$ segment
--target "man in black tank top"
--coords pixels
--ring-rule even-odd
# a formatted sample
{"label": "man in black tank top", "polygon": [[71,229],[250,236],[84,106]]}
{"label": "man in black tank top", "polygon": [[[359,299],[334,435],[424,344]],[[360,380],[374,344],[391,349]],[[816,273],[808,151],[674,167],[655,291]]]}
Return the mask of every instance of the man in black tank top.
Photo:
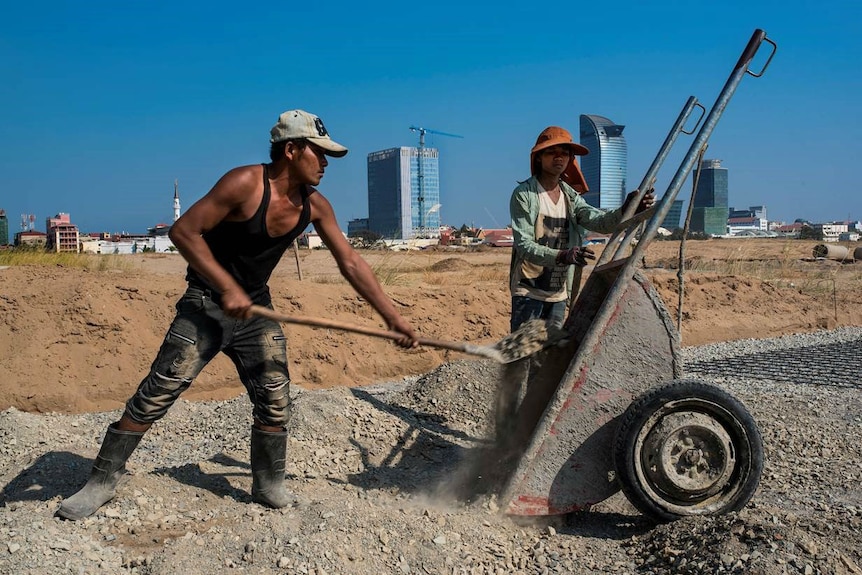
{"label": "man in black tank top", "polygon": [[151,425],[163,416],[199,373],[221,351],[232,359],[254,407],[251,437],[252,500],[277,509],[288,505],[294,500],[284,487],[289,378],[285,336],[278,322],[250,314],[252,303],[272,308],[268,280],[283,253],[311,223],[337,261],[342,274],[384,319],[389,329],[403,335],[396,343],[405,348],[417,346],[416,335],[384,292],[370,267],[343,237],[330,203],[316,189],[328,165],[327,156],[343,157],[348,149],[332,140],[319,117],[297,109],[282,113],[271,131],[270,163],[238,167],[228,172],[170,228],[170,237],[188,263],[188,288],[176,305],[176,314],[150,370],[128,402],[121,419],[109,426],[87,483],[79,492],[63,501],[56,515],[73,521],[89,516],[113,497],[128,458]]}

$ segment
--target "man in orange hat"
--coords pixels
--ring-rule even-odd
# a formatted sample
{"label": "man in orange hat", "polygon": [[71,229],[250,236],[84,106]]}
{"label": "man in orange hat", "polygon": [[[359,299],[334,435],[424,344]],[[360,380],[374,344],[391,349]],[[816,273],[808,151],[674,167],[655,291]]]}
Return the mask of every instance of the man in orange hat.
{"label": "man in orange hat", "polygon": [[[579,194],[589,190],[575,157],[589,154],[589,149],[573,141],[570,131],[552,125],[541,132],[530,154],[532,176],[517,186],[511,195],[510,210],[514,241],[510,272],[510,288],[512,296],[511,330],[515,332],[522,323],[539,317],[558,327],[562,326],[571,291],[580,285],[580,270],[595,254],[587,247],[582,246],[584,229],[610,234],[619,222],[626,205],[634,199],[636,192],[630,193],[622,207],[612,211],[603,211],[588,204]],[[637,212],[651,207],[655,200],[651,189],[640,202]]]}

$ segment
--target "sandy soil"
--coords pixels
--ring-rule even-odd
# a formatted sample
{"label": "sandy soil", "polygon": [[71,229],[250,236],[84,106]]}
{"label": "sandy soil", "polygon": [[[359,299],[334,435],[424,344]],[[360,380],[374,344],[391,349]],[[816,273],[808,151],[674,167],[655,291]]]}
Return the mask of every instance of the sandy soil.
{"label": "sandy soil", "polygon": [[[23,411],[74,413],[117,409],[129,397],[150,365],[173,315],[173,305],[183,291],[185,263],[179,255],[138,255],[120,259],[119,269],[90,270],[64,267],[15,266],[0,270],[0,401],[0,410],[13,406]],[[744,338],[762,338],[862,323],[862,263],[811,260],[814,242],[782,240],[714,240],[686,243],[682,332],[684,346]],[[484,249],[478,251],[362,252],[401,311],[423,337],[490,345],[508,334],[509,297],[506,282],[510,250]],[[428,348],[405,351],[384,339],[331,330],[287,325],[292,383],[307,388],[362,385],[426,373],[446,361],[461,357],[460,353]],[[304,251],[285,257],[270,281],[276,309],[282,312],[336,320],[379,328],[384,326],[373,310],[342,280],[328,251]],[[677,318],[679,245],[675,242],[656,242],[647,249],[644,272],[652,279],[673,317]],[[243,393],[231,362],[221,355],[207,367],[184,397],[191,400],[226,399]]]}

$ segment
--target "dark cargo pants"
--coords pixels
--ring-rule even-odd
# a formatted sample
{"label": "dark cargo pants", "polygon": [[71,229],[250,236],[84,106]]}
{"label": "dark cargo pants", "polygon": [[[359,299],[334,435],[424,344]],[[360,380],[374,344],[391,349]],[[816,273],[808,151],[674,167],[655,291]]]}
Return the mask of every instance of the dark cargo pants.
{"label": "dark cargo pants", "polygon": [[151,423],[163,417],[181,394],[201,371],[219,352],[223,352],[232,360],[253,404],[253,417],[266,426],[283,426],[287,423],[289,395],[289,375],[287,363],[286,339],[280,325],[274,321],[258,317],[243,320],[226,316],[207,290],[190,286],[176,305],[177,312],[150,370],[126,405],[126,414],[138,423]]}

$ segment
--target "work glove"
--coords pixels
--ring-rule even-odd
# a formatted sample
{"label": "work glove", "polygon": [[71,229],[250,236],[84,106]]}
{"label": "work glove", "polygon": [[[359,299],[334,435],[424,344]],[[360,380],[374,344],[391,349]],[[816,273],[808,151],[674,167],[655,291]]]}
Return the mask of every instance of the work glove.
{"label": "work glove", "polygon": [[587,259],[595,260],[595,253],[588,247],[574,247],[569,249],[558,252],[556,259],[557,263],[563,265],[576,265],[582,267],[587,264]]}
{"label": "work glove", "polygon": [[[635,213],[640,213],[652,207],[655,203],[654,189],[652,188],[646,192],[640,202]],[[623,205],[622,211],[625,212],[638,193],[638,189],[628,194]]]}

